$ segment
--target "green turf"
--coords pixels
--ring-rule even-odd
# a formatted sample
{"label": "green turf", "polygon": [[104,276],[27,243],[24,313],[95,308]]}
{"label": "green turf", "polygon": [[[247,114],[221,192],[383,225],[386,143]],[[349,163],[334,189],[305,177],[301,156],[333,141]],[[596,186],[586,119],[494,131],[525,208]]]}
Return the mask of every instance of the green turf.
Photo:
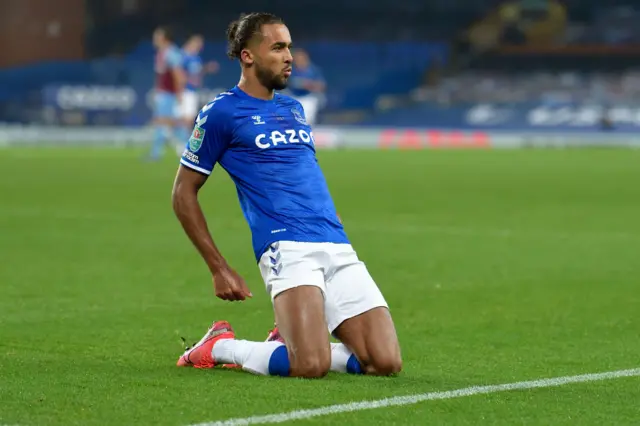
{"label": "green turf", "polygon": [[[207,270],[182,231],[170,208],[170,191],[176,167],[175,158],[156,164],[140,163],[138,152],[114,149],[0,150],[0,424],[41,425],[111,425],[134,424],[175,425],[282,412],[294,409],[491,384],[640,367],[640,152],[599,150],[378,152],[374,151],[327,151],[318,155],[351,240],[392,305],[406,364],[400,377],[389,379],[332,375],[321,381],[264,378],[233,371],[198,371],[174,367],[180,353],[179,334],[198,341],[212,319],[229,319],[242,338],[263,340],[272,323],[272,310],[253,258],[249,235],[230,181],[224,172],[216,172],[205,188],[202,201],[217,242],[233,266],[246,277],[256,296],[250,302],[231,304],[215,299]],[[554,388],[494,394],[316,418],[301,423],[383,424],[631,424],[640,422],[640,378],[632,378]]]}

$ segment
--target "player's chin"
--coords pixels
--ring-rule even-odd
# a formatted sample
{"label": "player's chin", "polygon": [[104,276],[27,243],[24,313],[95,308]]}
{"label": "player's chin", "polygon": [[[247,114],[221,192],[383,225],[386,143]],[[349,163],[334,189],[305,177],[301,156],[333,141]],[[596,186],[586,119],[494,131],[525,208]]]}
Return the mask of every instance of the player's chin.
{"label": "player's chin", "polygon": [[277,90],[283,90],[287,88],[288,82],[288,78],[283,76],[284,77],[279,78],[274,81],[274,89]]}

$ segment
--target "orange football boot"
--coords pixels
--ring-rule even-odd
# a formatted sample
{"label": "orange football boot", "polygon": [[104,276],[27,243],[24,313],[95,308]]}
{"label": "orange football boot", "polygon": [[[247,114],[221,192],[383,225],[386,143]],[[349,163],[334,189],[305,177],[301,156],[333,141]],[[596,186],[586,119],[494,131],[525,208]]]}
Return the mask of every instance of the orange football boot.
{"label": "orange football boot", "polygon": [[[235,334],[230,324],[226,321],[215,321],[201,340],[191,347],[187,347],[185,353],[178,359],[177,366],[184,367],[183,366],[207,369],[212,368],[218,365],[211,352],[215,343],[223,339],[235,339]],[[230,366],[230,364],[225,364],[225,366]]]}
{"label": "orange football boot", "polygon": [[267,338],[266,341],[277,341],[283,343],[285,343],[284,339],[280,334],[278,328],[276,324],[274,324],[274,329],[270,330]]}

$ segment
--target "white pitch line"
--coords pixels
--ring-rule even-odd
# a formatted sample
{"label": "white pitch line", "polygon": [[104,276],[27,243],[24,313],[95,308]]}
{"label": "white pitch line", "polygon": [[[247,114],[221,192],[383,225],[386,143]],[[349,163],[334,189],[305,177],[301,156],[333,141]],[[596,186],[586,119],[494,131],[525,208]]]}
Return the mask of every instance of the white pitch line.
{"label": "white pitch line", "polygon": [[640,368],[626,370],[552,378],[496,385],[480,386],[474,386],[450,391],[432,392],[420,394],[388,398],[378,400],[357,402],[327,406],[314,409],[299,410],[276,414],[239,418],[233,418],[221,421],[209,422],[196,424],[190,426],[237,426],[255,424],[283,423],[290,421],[342,413],[396,406],[404,406],[426,401],[449,399],[484,394],[508,391],[553,387],[576,383],[592,382],[619,378],[640,376]]}

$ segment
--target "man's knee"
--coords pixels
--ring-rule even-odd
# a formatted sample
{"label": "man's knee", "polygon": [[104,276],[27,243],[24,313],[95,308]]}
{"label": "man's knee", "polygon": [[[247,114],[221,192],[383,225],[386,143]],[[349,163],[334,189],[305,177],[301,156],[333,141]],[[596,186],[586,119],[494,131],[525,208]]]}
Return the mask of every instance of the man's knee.
{"label": "man's knee", "polygon": [[378,351],[369,352],[360,355],[359,360],[364,373],[368,375],[385,376],[389,376],[397,374],[402,370],[402,360],[399,350],[376,350]]}
{"label": "man's knee", "polygon": [[366,368],[368,374],[382,376],[391,376],[400,373],[402,369],[402,360],[399,354],[381,354],[373,358]]}
{"label": "man's knee", "polygon": [[279,294],[274,301],[276,319],[281,334],[286,342],[290,363],[290,375],[295,377],[314,378],[324,377],[330,369],[331,353],[324,314],[324,298],[320,288],[312,285],[305,285],[289,289]]}
{"label": "man's knee", "polygon": [[307,355],[291,355],[291,375],[295,377],[308,378],[321,378],[327,375],[330,369],[331,360],[330,357],[330,352],[326,351],[322,351],[324,352]]}

